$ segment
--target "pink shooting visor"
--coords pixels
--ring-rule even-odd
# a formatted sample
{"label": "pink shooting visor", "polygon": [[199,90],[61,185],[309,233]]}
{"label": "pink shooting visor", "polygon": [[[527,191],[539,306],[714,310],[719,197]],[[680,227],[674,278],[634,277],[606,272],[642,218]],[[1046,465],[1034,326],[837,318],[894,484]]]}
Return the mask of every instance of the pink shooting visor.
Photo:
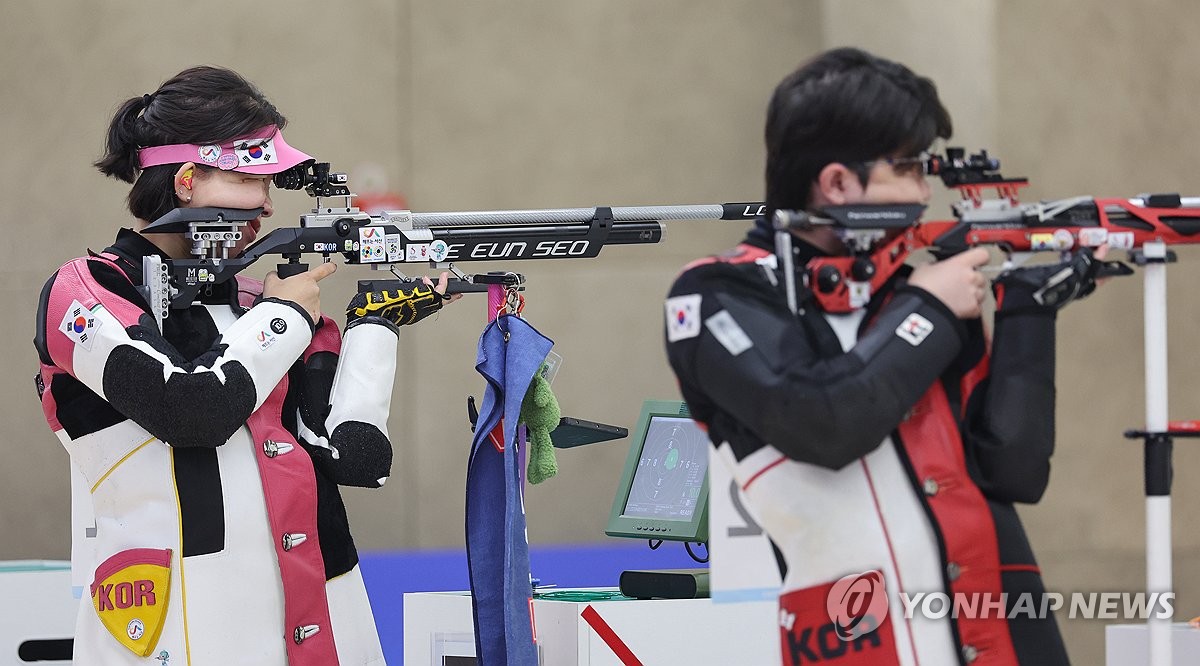
{"label": "pink shooting visor", "polygon": [[316,161],[312,157],[289,146],[276,126],[267,126],[249,135],[218,145],[176,144],[141,148],[138,152],[141,169],[153,166],[191,162],[224,170],[259,175],[273,175],[308,161]]}

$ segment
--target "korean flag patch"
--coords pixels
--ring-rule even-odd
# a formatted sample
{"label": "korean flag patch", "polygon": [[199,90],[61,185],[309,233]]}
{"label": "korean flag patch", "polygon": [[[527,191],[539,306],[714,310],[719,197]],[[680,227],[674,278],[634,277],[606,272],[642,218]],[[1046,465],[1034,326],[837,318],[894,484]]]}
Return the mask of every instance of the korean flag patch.
{"label": "korean flag patch", "polygon": [[933,324],[927,319],[916,313],[911,313],[897,328],[895,332],[897,336],[908,342],[913,346],[917,346],[923,342],[934,329]]}
{"label": "korean flag patch", "polygon": [[76,344],[82,345],[85,350],[90,350],[96,331],[102,323],[94,317],[92,312],[85,307],[77,300],[73,300],[66,312],[60,325],[59,330]]}
{"label": "korean flag patch", "polygon": [[273,143],[273,138],[266,138],[262,139],[249,139],[236,142],[234,146],[238,167],[244,167],[273,164],[278,162]]}
{"label": "korean flag patch", "polygon": [[702,298],[699,293],[668,298],[665,304],[668,342],[673,342],[698,336],[701,329],[700,311]]}

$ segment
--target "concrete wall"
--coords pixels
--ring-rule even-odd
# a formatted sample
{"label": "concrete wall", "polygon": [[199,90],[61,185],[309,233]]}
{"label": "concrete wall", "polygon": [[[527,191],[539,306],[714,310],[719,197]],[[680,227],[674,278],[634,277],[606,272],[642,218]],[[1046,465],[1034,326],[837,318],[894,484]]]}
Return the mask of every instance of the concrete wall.
{"label": "concrete wall", "polygon": [[[1011,171],[1032,177],[1031,198],[1169,191],[1195,194],[1192,150],[1200,128],[1192,111],[1199,99],[1189,74],[1200,47],[1193,39],[1200,15],[1186,0],[1106,2],[1104,13],[1088,12],[1089,3],[819,0],[474,3],[372,0],[337,4],[306,0],[154,4],[125,0],[100,3],[0,0],[0,146],[0,225],[10,240],[0,247],[0,308],[11,314],[0,341],[11,352],[0,357],[0,455],[0,559],[66,557],[68,550],[67,457],[44,425],[33,391],[32,318],[39,288],[56,265],[88,248],[101,249],[128,219],[122,203],[127,187],[90,169],[113,109],[186,66],[209,62],[233,67],[260,84],[290,119],[289,141],[359,178],[375,172],[419,211],[721,202],[761,197],[763,109],[774,83],[808,56],[833,45],[858,45],[897,59],[934,78],[955,119],[957,142],[991,148]],[[1122,429],[1142,426],[1141,278],[1127,278],[1062,314],[1059,341],[1059,445],[1051,488],[1041,504],[1021,510],[1053,590],[1137,589],[1142,583],[1141,446],[1121,439]],[[733,244],[743,229],[730,222],[671,223],[662,245],[609,248],[595,261],[511,264],[529,276],[527,319],[555,341],[565,361],[554,387],[565,414],[631,426],[643,399],[678,395],[661,353],[661,297],[677,268],[691,258]],[[482,298],[467,298],[404,335],[391,427],[397,445],[394,479],[383,491],[346,491],[357,540],[364,549],[460,546],[468,432],[463,401],[484,386],[471,367],[485,316]],[[536,544],[599,541],[626,448],[620,443],[559,452],[560,476],[528,492],[530,537]],[[1171,417],[1198,417],[1195,284],[1200,254],[1186,249],[1171,272]],[[1183,442],[1177,449],[1176,571],[1179,618],[1196,615],[1200,535],[1186,527],[1200,456]],[[1074,621],[1064,625],[1077,663],[1100,663],[1102,623]],[[362,272],[345,269],[323,285],[327,310],[339,311]],[[276,224],[291,224],[309,202],[301,193],[278,194]],[[933,213],[944,216],[949,195],[938,195]]]}

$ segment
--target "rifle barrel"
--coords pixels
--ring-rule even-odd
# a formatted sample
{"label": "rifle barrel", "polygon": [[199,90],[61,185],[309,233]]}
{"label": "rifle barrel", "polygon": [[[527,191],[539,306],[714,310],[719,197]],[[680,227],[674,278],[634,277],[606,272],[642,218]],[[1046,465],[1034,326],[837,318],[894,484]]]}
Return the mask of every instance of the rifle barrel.
{"label": "rifle barrel", "polygon": [[[508,240],[523,240],[527,241],[585,239],[592,228],[587,224],[557,225],[537,226],[533,224],[515,224],[510,218],[507,225],[478,230],[462,224],[452,227],[430,227],[433,238],[448,241],[467,239],[474,241],[493,242]],[[656,221],[634,221],[626,222],[618,221],[613,223],[603,243],[607,245],[655,243],[662,239],[663,225]]]}
{"label": "rifle barrel", "polygon": [[[414,228],[429,228],[449,226],[528,225],[544,224],[588,223],[597,215],[597,208],[565,208],[559,209],[461,212],[441,212],[411,213]],[[730,219],[723,204],[705,205],[651,206],[611,207],[613,221],[702,220],[713,220]]]}

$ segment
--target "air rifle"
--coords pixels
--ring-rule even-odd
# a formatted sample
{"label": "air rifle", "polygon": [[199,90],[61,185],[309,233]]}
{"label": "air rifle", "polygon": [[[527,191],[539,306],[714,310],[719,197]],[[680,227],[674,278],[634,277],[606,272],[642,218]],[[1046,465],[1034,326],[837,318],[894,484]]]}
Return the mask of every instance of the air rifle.
{"label": "air rifle", "polygon": [[[1004,178],[1000,173],[1000,163],[984,151],[967,157],[961,148],[950,148],[945,156],[930,155],[924,162],[926,174],[939,176],[948,187],[961,191],[962,199],[952,205],[955,220],[918,222],[924,205],[859,205],[829,206],[817,213],[779,209],[774,215],[777,242],[790,242],[789,229],[834,228],[850,252],[845,256],[813,258],[803,269],[804,279],[821,309],[835,313],[849,312],[865,306],[871,295],[890,279],[913,251],[926,248],[939,257],[949,256],[975,246],[997,246],[1014,266],[1038,252],[1066,252],[1103,245],[1128,252],[1130,260],[1139,265],[1175,261],[1173,251],[1162,257],[1147,256],[1142,246],[1155,240],[1167,245],[1200,243],[1200,198],[1185,198],[1175,194],[1156,194],[1125,198],[1098,198],[1084,196],[1033,203],[1020,203],[1018,193],[1029,182],[1024,178]],[[1132,270],[1120,262],[1103,262],[1100,276],[1128,275]],[[785,264],[790,263],[791,250],[781,255]],[[996,196],[983,196],[991,189]]]}
{"label": "air rifle", "polygon": [[[467,274],[456,269],[455,262],[481,260],[577,259],[596,257],[605,245],[658,243],[663,237],[663,220],[704,219],[751,219],[762,214],[761,205],[741,203],[680,206],[606,207],[530,210],[418,213],[402,210],[371,215],[353,206],[347,175],[330,171],[329,163],[307,163],[276,175],[273,183],[281,189],[304,190],[316,200],[313,210],[301,216],[299,226],[271,230],[234,258],[227,255],[241,237],[241,229],[261,215],[263,209],[177,208],[146,227],[148,233],[184,233],[192,243],[192,259],[145,258],[142,290],[160,325],[172,310],[189,307],[203,290],[231,279],[264,256],[273,255],[283,258],[276,271],[282,278],[308,270],[301,260],[304,255],[320,255],[322,262],[340,254],[346,262],[391,272],[392,278],[359,280],[360,292],[412,287],[413,281],[396,268],[403,264],[422,264],[453,273],[449,293],[485,291],[490,283],[518,289],[523,276],[510,272]],[[321,200],[333,199],[335,206]]]}

